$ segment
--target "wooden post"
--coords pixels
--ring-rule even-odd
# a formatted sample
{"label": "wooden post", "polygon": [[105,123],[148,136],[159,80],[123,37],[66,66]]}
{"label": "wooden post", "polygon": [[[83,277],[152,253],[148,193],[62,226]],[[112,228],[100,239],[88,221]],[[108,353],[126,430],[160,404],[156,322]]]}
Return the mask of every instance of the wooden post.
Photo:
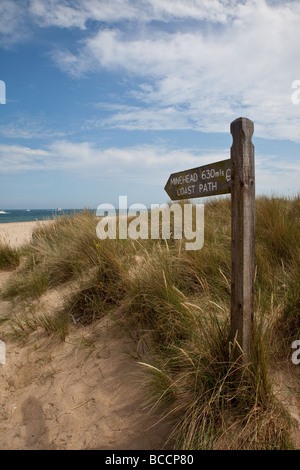
{"label": "wooden post", "polygon": [[[232,252],[231,297],[231,329],[230,338],[232,342],[237,341],[247,360],[250,359],[253,328],[254,286],[254,258],[255,236],[255,178],[254,155],[254,147],[251,140],[254,130],[254,123],[246,118],[239,118],[232,122],[230,128],[233,139],[231,150],[231,215]],[[237,346],[234,352],[235,358],[242,353]]]}

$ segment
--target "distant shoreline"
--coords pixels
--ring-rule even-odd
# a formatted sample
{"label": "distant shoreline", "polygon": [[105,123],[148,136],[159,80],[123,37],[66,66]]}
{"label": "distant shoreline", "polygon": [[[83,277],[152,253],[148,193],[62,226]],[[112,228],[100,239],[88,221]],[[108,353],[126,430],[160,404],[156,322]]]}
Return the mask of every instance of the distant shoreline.
{"label": "distant shoreline", "polygon": [[3,224],[15,222],[15,223],[24,222],[32,222],[48,220],[52,220],[55,218],[62,216],[67,216],[82,212],[84,210],[89,210],[93,213],[95,213],[95,210],[87,209],[41,209],[21,210],[11,209],[13,210],[4,209],[0,209],[0,226]]}

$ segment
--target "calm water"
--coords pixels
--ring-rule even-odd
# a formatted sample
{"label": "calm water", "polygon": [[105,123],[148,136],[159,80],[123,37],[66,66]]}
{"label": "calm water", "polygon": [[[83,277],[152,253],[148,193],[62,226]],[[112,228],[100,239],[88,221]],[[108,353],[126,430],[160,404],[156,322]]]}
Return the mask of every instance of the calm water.
{"label": "calm water", "polygon": [[[57,209],[35,210],[29,210],[31,211],[23,210],[10,210],[0,209],[0,223],[17,222],[23,222],[40,220],[53,219],[54,217],[66,215],[76,213],[82,211],[77,209],[71,209],[60,211],[55,210]],[[96,211],[92,211],[93,213]]]}

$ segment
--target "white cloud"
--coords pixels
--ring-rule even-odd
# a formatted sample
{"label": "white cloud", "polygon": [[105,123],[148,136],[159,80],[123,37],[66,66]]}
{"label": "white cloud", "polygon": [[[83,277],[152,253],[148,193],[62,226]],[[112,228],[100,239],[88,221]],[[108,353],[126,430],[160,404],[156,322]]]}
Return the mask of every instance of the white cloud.
{"label": "white cloud", "polygon": [[59,0],[31,0],[29,8],[29,12],[32,16],[35,21],[41,26],[54,26],[68,28],[73,27],[77,27],[81,29],[85,29],[85,23],[86,19],[84,14],[79,10],[73,7],[67,2]]}
{"label": "white cloud", "polygon": [[56,137],[54,138],[64,137],[67,133],[53,129],[50,129],[46,119],[41,116],[37,118],[33,118],[26,114],[20,114],[14,117],[13,121],[6,124],[0,124],[0,135],[5,138],[14,139],[29,139],[36,138],[41,139],[49,137]]}
{"label": "white cloud", "polygon": [[164,172],[177,171],[187,166],[192,168],[209,162],[225,159],[228,151],[210,151],[197,153],[189,149],[172,150],[163,145],[159,146],[144,145],[121,148],[113,147],[103,149],[95,147],[92,143],[88,142],[75,143],[67,140],[57,140],[43,149],[12,145],[6,145],[0,144],[0,172],[4,174],[25,171],[58,170],[56,171],[76,172],[87,175],[106,177],[116,175],[139,177],[144,174],[148,181],[157,181],[159,171],[164,177]]}
{"label": "white cloud", "polygon": [[187,116],[183,113],[178,112],[174,106],[167,106],[158,108],[154,106],[143,107],[120,105],[111,106],[103,104],[105,105],[100,106],[112,114],[102,119],[87,120],[84,127],[85,129],[100,128],[117,128],[127,130],[151,130],[190,129],[191,126]]}
{"label": "white cloud", "polygon": [[[291,103],[291,83],[299,77],[300,2],[284,2],[274,5],[262,0],[249,0],[245,2],[189,2],[157,2],[153,0],[151,3],[156,16],[179,19],[194,8],[195,18],[223,21],[222,26],[191,28],[186,32],[168,32],[162,27],[153,33],[150,28],[134,34],[116,29],[102,30],[86,39],[76,53],[62,51],[57,57],[57,62],[62,69],[71,74],[79,76],[98,69],[118,70],[137,77],[143,83],[131,92],[140,101],[142,105],[133,112],[119,112],[108,119],[107,124],[116,127],[135,129],[158,128],[182,129],[187,127],[204,131],[224,131],[232,120],[241,115],[252,119],[256,124],[256,135],[277,139],[289,139],[299,142],[300,108]],[[157,126],[153,125],[155,115]]]}
{"label": "white cloud", "polygon": [[24,0],[23,4],[23,8],[15,2],[11,0],[1,0],[0,5],[0,46],[6,48],[10,47],[16,43],[23,41],[29,37],[29,31],[25,24],[25,18],[26,0]]}
{"label": "white cloud", "polygon": [[128,20],[132,20],[147,23],[153,21],[167,21],[187,19],[201,20],[224,23],[234,15],[240,0],[128,0],[75,0],[71,1],[63,0],[30,0],[29,11],[34,21],[43,26],[74,27],[84,29],[89,20],[112,23]]}
{"label": "white cloud", "polygon": [[[0,31],[4,45],[17,41],[37,25],[43,27],[77,28],[85,31],[85,39],[75,44],[71,51],[63,47],[57,47],[52,56],[58,66],[70,75],[80,77],[105,69],[113,72],[117,71],[138,79],[129,92],[141,105],[111,111],[102,126],[129,129],[193,129],[209,132],[227,132],[229,123],[238,116],[245,116],[255,121],[255,135],[275,139],[286,139],[299,142],[300,107],[291,103],[292,81],[299,79],[300,1],[284,0],[114,0],[29,0],[22,2],[16,0],[3,0],[0,4]],[[95,33],[96,22],[101,22],[101,29]],[[91,22],[95,22],[93,29],[89,30]]]}
{"label": "white cloud", "polygon": [[[163,145],[144,145],[121,148],[113,147],[103,149],[95,147],[92,143],[88,142],[75,143],[67,140],[59,140],[44,148],[32,148],[21,146],[0,144],[0,174],[16,174],[22,172],[37,172],[53,170],[67,174],[74,174],[90,178],[96,178],[100,181],[115,177],[119,181],[125,180],[137,182],[163,188],[170,174],[175,172],[230,158],[229,149],[213,150],[201,150],[185,149],[173,150]],[[257,194],[272,194],[275,188],[277,194],[294,195],[299,191],[300,169],[300,164],[274,155],[264,155],[258,154],[256,158],[256,188]]]}
{"label": "white cloud", "polygon": [[14,173],[22,171],[34,170],[43,168],[43,162],[47,159],[48,155],[47,151],[40,149],[34,149],[27,147],[15,145],[6,145],[0,144],[0,158],[1,168],[0,173],[5,174],[10,173]]}
{"label": "white cloud", "polygon": [[256,185],[258,188],[260,194],[283,196],[283,197],[299,195],[300,167],[300,163],[297,161],[291,161],[288,157],[284,159],[275,155],[258,155],[255,160]]}
{"label": "white cloud", "polygon": [[141,174],[145,174],[148,178],[152,172],[153,179],[157,180],[157,175],[159,171],[168,171],[172,168],[176,168],[188,165],[189,167],[199,166],[200,162],[207,163],[211,158],[215,161],[226,157],[224,156],[226,151],[210,152],[199,154],[189,149],[172,150],[163,145],[140,145],[129,147],[111,147],[103,149],[95,147],[92,143],[88,142],[75,143],[65,140],[59,140],[48,146],[48,153],[51,158],[55,160],[55,166],[60,159],[60,167],[72,171],[79,171],[88,174],[96,174],[105,177],[116,174],[125,176],[133,175],[138,178]]}

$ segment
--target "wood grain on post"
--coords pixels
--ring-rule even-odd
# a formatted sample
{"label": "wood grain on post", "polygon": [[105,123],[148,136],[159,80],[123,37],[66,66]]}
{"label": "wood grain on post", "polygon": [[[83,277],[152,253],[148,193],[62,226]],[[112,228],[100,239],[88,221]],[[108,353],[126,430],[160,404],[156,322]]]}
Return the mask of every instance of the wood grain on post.
{"label": "wood grain on post", "polygon": [[[244,354],[246,359],[250,358],[253,329],[254,287],[254,260],[255,238],[255,181],[254,148],[251,140],[254,130],[254,125],[252,121],[246,118],[239,118],[232,122],[230,128],[233,139],[231,150],[231,160],[232,164],[231,175],[231,207],[232,213],[231,228],[232,240],[231,307],[231,329],[230,338],[231,342],[237,341]],[[237,347],[234,353],[235,357],[241,353]]]}

